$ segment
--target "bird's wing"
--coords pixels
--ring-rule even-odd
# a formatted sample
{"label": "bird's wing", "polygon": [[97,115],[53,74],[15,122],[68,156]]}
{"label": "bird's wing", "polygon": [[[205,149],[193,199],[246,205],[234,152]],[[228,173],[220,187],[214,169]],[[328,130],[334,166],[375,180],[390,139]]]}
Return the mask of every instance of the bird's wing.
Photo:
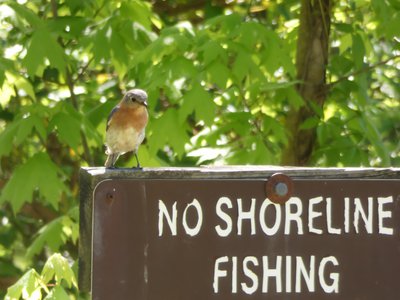
{"label": "bird's wing", "polygon": [[107,119],[107,122],[106,131],[108,130],[112,116],[118,111],[120,107],[119,108],[119,104],[118,106],[114,107],[110,113]]}

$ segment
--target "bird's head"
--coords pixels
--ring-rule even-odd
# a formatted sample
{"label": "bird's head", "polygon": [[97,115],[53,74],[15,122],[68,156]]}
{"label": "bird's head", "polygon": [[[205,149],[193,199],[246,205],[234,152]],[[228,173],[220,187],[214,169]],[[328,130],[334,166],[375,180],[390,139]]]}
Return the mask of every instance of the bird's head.
{"label": "bird's head", "polygon": [[148,97],[146,92],[144,90],[138,89],[133,89],[128,91],[127,91],[125,95],[124,94],[123,102],[124,102],[129,106],[143,105],[143,106],[147,107],[147,101]]}

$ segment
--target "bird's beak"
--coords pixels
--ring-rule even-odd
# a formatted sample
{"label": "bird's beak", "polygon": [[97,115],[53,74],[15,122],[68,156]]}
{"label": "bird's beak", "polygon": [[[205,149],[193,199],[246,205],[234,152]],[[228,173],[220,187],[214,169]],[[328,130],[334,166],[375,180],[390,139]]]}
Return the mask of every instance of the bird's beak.
{"label": "bird's beak", "polygon": [[146,107],[148,107],[148,105],[147,101],[144,101],[142,104]]}

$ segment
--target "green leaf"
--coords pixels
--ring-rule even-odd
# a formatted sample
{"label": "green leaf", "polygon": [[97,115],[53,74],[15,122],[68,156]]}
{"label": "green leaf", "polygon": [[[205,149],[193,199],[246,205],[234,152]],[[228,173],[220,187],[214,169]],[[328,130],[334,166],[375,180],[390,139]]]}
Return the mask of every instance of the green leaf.
{"label": "green leaf", "polygon": [[202,148],[196,149],[189,152],[188,155],[190,157],[196,157],[198,158],[197,165],[199,165],[208,161],[215,161],[219,159],[222,159],[228,156],[231,149],[227,148],[220,148],[204,147]]}
{"label": "green leaf", "polygon": [[108,28],[109,27],[105,27],[104,29],[98,31],[95,35],[91,40],[93,44],[92,51],[95,63],[100,63],[102,59],[106,59],[105,60],[109,59],[111,52],[110,42],[108,38],[110,34],[107,34]]}
{"label": "green leaf", "polygon": [[66,188],[63,182],[59,177],[60,170],[57,165],[54,164],[46,153],[38,153],[28,159],[26,163],[16,168],[11,177],[2,190],[0,197],[0,203],[4,203],[6,201],[10,203],[14,212],[17,213],[25,202],[32,202],[33,192],[37,190],[45,199],[45,200],[55,208],[57,208],[61,193],[66,191]]}
{"label": "green leaf", "polygon": [[364,43],[359,33],[352,35],[352,51],[354,63],[357,69],[361,69],[363,65],[365,53],[365,48]]}
{"label": "green leaf", "polygon": [[351,47],[353,42],[352,41],[352,34],[348,33],[341,36],[340,41],[339,50],[339,54],[343,54],[346,51]]}
{"label": "green leaf", "polygon": [[156,155],[157,151],[164,148],[168,143],[171,146],[178,155],[178,156],[182,156],[185,152],[184,145],[189,141],[188,136],[187,127],[179,122],[179,112],[175,109],[171,108],[166,111],[161,117],[152,121],[151,132],[148,141],[150,151],[152,155]]}
{"label": "green leaf", "polygon": [[41,138],[45,139],[47,135],[45,127],[43,121],[37,114],[33,112],[29,112],[27,115],[10,123],[2,133],[0,133],[0,157],[4,155],[8,155],[12,150],[13,146],[17,146],[21,144],[26,141],[31,134],[33,129],[36,129]]}
{"label": "green leaf", "polygon": [[237,83],[240,83],[248,73],[253,62],[252,61],[248,54],[244,52],[239,52],[234,62],[232,71],[234,76],[235,76]]}
{"label": "green leaf", "polygon": [[218,85],[216,86],[222,89],[226,88],[227,82],[229,78],[230,74],[230,70],[223,64],[218,61],[214,61],[216,62],[211,63],[207,70],[209,77],[209,81],[212,83]]}
{"label": "green leaf", "polygon": [[[303,99],[295,89],[294,87],[289,87],[285,92],[287,96],[288,101],[295,110],[297,110],[304,105],[304,101]],[[309,104],[313,103],[311,102],[313,101],[309,101]]]}
{"label": "green leaf", "polygon": [[33,11],[29,9],[27,5],[21,5],[19,4],[15,1],[8,1],[7,4],[10,7],[21,17],[27,21],[31,26],[37,28],[43,26],[43,22]]}
{"label": "green leaf", "polygon": [[35,100],[36,96],[32,85],[28,80],[19,74],[15,72],[7,72],[7,78],[9,83],[15,86],[18,90],[22,90],[33,99]]}
{"label": "green leaf", "polygon": [[114,28],[113,26],[112,31],[110,43],[111,47],[111,51],[115,67],[117,71],[120,78],[123,78],[127,71],[127,59],[130,55],[128,50],[126,46],[126,43],[123,38],[119,32],[119,28]]}
{"label": "green leaf", "polygon": [[385,25],[385,35],[387,39],[391,39],[396,37],[399,33],[400,23],[400,10],[399,12],[391,16]]}
{"label": "green leaf", "polygon": [[274,141],[278,144],[285,145],[287,145],[288,141],[287,133],[284,126],[281,122],[275,118],[266,115],[265,117],[264,115],[263,126],[263,130],[264,134],[272,137]]}
{"label": "green leaf", "polygon": [[1,57],[0,58],[0,87],[2,87],[5,79],[6,79],[6,70],[9,73],[13,74],[15,70],[14,62],[11,60]]}
{"label": "green leaf", "polygon": [[151,30],[151,20],[150,18],[152,14],[149,4],[143,1],[138,0],[135,0],[127,2],[122,2],[121,5],[120,11],[122,16],[139,23],[144,26],[147,30]]}
{"label": "green leaf", "polygon": [[199,51],[203,51],[203,62],[206,66],[211,63],[215,61],[218,61],[222,63],[226,63],[227,61],[227,55],[225,51],[219,43],[215,41],[211,40],[208,40],[204,45],[199,48]]}
{"label": "green leaf", "polygon": [[89,23],[89,20],[83,17],[77,16],[58,16],[58,17],[51,20],[48,20],[47,25],[47,26],[50,30],[51,31],[61,35],[65,35],[68,37],[67,33],[71,35],[76,38],[76,37],[80,37],[83,31]]}
{"label": "green leaf", "polygon": [[362,115],[362,119],[366,136],[371,143],[377,153],[378,156],[380,157],[382,166],[386,167],[390,166],[390,154],[388,150],[385,146],[382,140],[381,135],[378,130],[371,118],[365,115]]}
{"label": "green leaf", "polygon": [[19,121],[15,121],[11,123],[4,129],[4,131],[0,133],[0,157],[4,156],[9,154],[13,148],[13,141],[16,134],[18,130],[19,125]]}
{"label": "green leaf", "polygon": [[214,119],[215,113],[215,106],[210,94],[204,90],[204,88],[198,83],[196,83],[191,90],[184,95],[183,99],[183,103],[179,112],[179,120],[181,123],[185,121],[188,115],[189,115],[194,111],[197,121],[203,120],[206,125],[211,125]]}
{"label": "green leaf", "polygon": [[36,115],[30,115],[25,118],[21,119],[18,123],[18,130],[16,131],[15,140],[15,144],[18,145],[25,141],[27,138],[31,133],[34,128],[39,128],[38,132],[39,131],[42,136],[43,132],[42,132],[44,128],[43,121]]}
{"label": "green leaf", "polygon": [[320,120],[318,117],[309,117],[311,118],[307,118],[300,126],[299,129],[302,130],[307,130],[313,128],[314,128],[319,124]]}
{"label": "green leaf", "polygon": [[50,292],[44,299],[45,300],[69,300],[71,299],[69,295],[67,293],[62,286],[58,285],[54,287]]}
{"label": "green leaf", "polygon": [[205,23],[206,28],[214,29],[215,28],[220,27],[220,31],[226,33],[233,33],[240,26],[242,21],[242,17],[237,13],[231,13],[233,14],[225,15],[221,15],[208,20]]}
{"label": "green leaf", "polygon": [[77,287],[77,283],[74,272],[68,262],[68,260],[58,253],[55,253],[49,258],[44,266],[41,274],[45,283],[47,283],[54,277],[57,285],[60,285],[63,279],[67,284],[70,289],[72,286]]}
{"label": "green leaf", "polygon": [[[45,57],[49,60],[51,66],[57,68],[64,75],[66,67],[66,62],[64,56],[64,51],[61,47],[56,40],[46,28],[41,28],[35,31],[31,39],[30,44],[27,50],[27,53],[23,60],[23,63],[26,67],[28,71],[28,74],[32,77],[38,73],[39,67],[44,64]],[[43,74],[37,74],[40,76]]]}
{"label": "green leaf", "polygon": [[298,80],[294,81],[284,82],[263,82],[261,85],[261,91],[274,91],[278,89],[285,89],[294,86],[301,82]]}
{"label": "green leaf", "polygon": [[71,241],[75,244],[77,243],[79,235],[79,226],[78,222],[74,222],[70,217],[65,216],[62,220],[62,228],[63,234],[67,237],[71,238]]}
{"label": "green leaf", "polygon": [[188,77],[193,77],[192,78],[196,76],[198,72],[198,69],[194,67],[193,63],[194,62],[190,60],[183,57],[177,57],[165,64],[165,68],[171,73],[170,77],[174,79],[176,78],[178,79]]}
{"label": "green leaf", "polygon": [[227,122],[225,123],[229,126],[225,129],[234,130],[240,136],[246,136],[250,133],[251,129],[251,125],[250,120],[254,117],[248,112],[234,112],[230,113],[227,113],[226,116]]}
{"label": "green leaf", "polygon": [[27,250],[26,256],[31,259],[35,255],[41,252],[44,246],[46,245],[54,252],[58,251],[61,245],[65,243],[65,237],[63,233],[63,222],[67,217],[63,216],[52,221],[44,226],[39,230],[38,235],[34,240]]}
{"label": "green leaf", "polygon": [[31,269],[25,273],[17,282],[8,288],[5,300],[19,300],[20,298],[33,300],[37,299],[41,299],[41,289],[48,291],[46,286],[43,283],[40,276],[34,269]]}
{"label": "green leaf", "polygon": [[54,115],[49,124],[49,129],[51,130],[56,129],[59,136],[60,140],[70,146],[71,148],[76,149],[80,146],[81,142],[81,138],[80,134],[81,126],[80,120],[77,119],[75,115],[72,114],[65,111],[62,111]]}

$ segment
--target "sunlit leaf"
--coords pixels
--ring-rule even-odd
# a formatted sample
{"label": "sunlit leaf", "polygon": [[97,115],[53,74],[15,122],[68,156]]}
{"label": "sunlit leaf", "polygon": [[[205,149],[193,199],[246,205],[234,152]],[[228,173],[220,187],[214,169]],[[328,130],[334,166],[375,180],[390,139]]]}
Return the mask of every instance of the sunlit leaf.
{"label": "sunlit leaf", "polygon": [[32,202],[33,192],[38,190],[45,200],[55,208],[57,208],[60,196],[62,192],[66,191],[66,188],[63,182],[59,177],[60,169],[54,164],[46,153],[38,153],[28,159],[26,163],[16,168],[11,177],[2,190],[0,197],[0,202],[3,203],[6,201],[10,203],[14,212],[18,212],[25,202]]}
{"label": "sunlit leaf", "polygon": [[45,300],[70,300],[71,298],[64,289],[61,285],[56,285],[44,299]]}
{"label": "sunlit leaf", "polygon": [[22,297],[24,299],[30,299],[34,300],[37,299],[41,299],[41,289],[48,291],[42,280],[39,274],[33,269],[31,269],[24,274],[16,283],[8,288],[7,293],[5,300],[18,300]]}
{"label": "sunlit leaf", "polygon": [[63,224],[63,220],[68,217],[63,216],[52,221],[41,228],[37,235],[37,236],[27,250],[27,258],[31,258],[42,251],[44,246],[48,246],[51,250],[55,252],[59,250],[60,246],[64,243],[66,239],[62,232]]}
{"label": "sunlit leaf", "polygon": [[159,149],[163,149],[166,145],[170,145],[178,155],[182,155],[184,152],[184,147],[188,139],[188,134],[185,127],[179,121],[179,115],[177,110],[173,109],[169,109],[158,119],[153,121],[152,128],[151,137],[149,137],[148,142],[150,147],[151,153],[155,154]]}
{"label": "sunlit leaf", "polygon": [[54,278],[57,285],[61,285],[61,281],[65,281],[70,289],[72,286],[77,287],[77,283],[74,272],[68,262],[68,260],[58,253],[55,253],[48,259],[42,270],[41,274],[43,277],[43,281],[47,283]]}
{"label": "sunlit leaf", "polygon": [[61,73],[65,73],[66,63],[64,56],[63,50],[49,31],[45,28],[41,28],[35,31],[31,39],[29,47],[26,55],[24,58],[23,62],[27,69],[30,76],[35,76],[40,66],[45,63],[45,58],[49,59],[50,65],[58,69]]}
{"label": "sunlit leaf", "polygon": [[194,112],[197,120],[202,120],[206,125],[210,125],[214,118],[215,106],[213,102],[209,93],[205,91],[203,87],[199,84],[195,84],[191,90],[184,95],[183,101],[184,101],[179,112],[180,119],[179,117],[180,122],[183,122],[190,113]]}

